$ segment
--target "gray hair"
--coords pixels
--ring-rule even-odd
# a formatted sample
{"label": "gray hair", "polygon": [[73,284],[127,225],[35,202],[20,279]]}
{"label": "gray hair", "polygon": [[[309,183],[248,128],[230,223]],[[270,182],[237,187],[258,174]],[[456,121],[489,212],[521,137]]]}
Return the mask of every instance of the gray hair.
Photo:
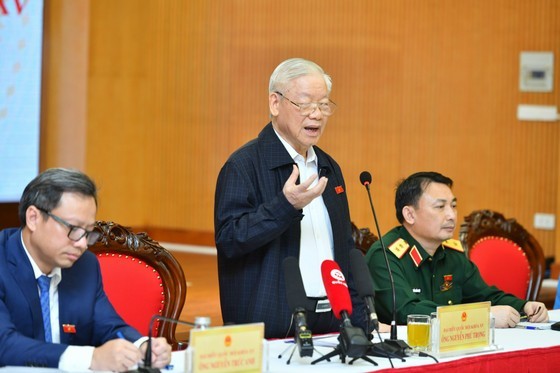
{"label": "gray hair", "polygon": [[32,180],[25,188],[21,197],[19,207],[19,219],[22,226],[26,226],[26,212],[29,206],[33,205],[39,208],[49,212],[58,206],[63,193],[70,192],[81,194],[81,195],[93,197],[97,207],[97,189],[95,184],[92,179],[80,171],[62,168],[51,168],[41,173]]}
{"label": "gray hair", "polygon": [[317,73],[323,76],[329,95],[332,88],[332,80],[330,76],[324,72],[322,68],[314,62],[300,58],[291,58],[280,63],[276,68],[271,75],[269,85],[269,93],[277,91],[283,92],[287,84],[291,81],[300,77]]}

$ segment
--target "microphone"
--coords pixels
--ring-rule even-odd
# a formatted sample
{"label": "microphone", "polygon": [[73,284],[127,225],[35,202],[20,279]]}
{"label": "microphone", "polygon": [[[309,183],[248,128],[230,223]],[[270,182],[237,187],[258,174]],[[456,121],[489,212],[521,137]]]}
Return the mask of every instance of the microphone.
{"label": "microphone", "polygon": [[350,252],[350,267],[352,271],[357,292],[359,296],[363,299],[369,314],[368,317],[368,335],[370,331],[369,325],[371,325],[373,331],[378,330],[378,318],[375,310],[374,301],[375,292],[372,278],[370,274],[362,252],[357,249],[352,249]]}
{"label": "microphone", "polygon": [[190,322],[174,319],[155,314],[151,319],[149,325],[148,337],[144,362],[144,366],[137,369],[138,372],[147,373],[158,373],[161,371],[157,368],[152,368],[151,363],[152,340],[152,336],[153,324],[155,320],[167,321],[173,323],[191,326],[195,326],[195,324]]}
{"label": "microphone", "polygon": [[[294,339],[299,351],[300,357],[309,356],[313,356],[313,348],[312,332],[308,328],[306,318],[306,308],[312,307],[311,302],[307,297],[303,283],[298,261],[295,257],[287,257],[283,262],[284,274],[286,286],[286,290],[288,305],[292,313],[295,324],[295,328]],[[287,363],[288,365],[291,358],[291,356]]]}
{"label": "microphone", "polygon": [[352,305],[347,283],[346,283],[345,278],[340,268],[336,262],[332,260],[324,260],[321,265],[321,270],[323,281],[327,295],[332,308],[333,314],[339,319],[343,318],[343,322],[349,322],[349,316],[352,312]]}
{"label": "microphone", "polygon": [[337,263],[332,260],[324,260],[321,265],[322,278],[333,313],[338,319],[342,319],[341,330],[338,338],[340,343],[337,348],[342,357],[347,356],[354,358],[362,358],[372,362],[369,358],[365,357],[366,351],[372,345],[361,328],[353,326],[349,317],[352,312],[352,305],[347,283],[344,276]]}
{"label": "microphone", "polygon": [[369,191],[369,185],[370,185],[372,181],[372,177],[370,173],[366,171],[363,171],[360,175],[360,180],[361,184],[365,186],[368,191]]}
{"label": "microphone", "polygon": [[407,343],[397,338],[396,311],[396,293],[394,281],[392,273],[387,255],[385,246],[382,237],[374,207],[369,186],[370,186],[372,179],[371,173],[364,171],[360,175],[360,181],[365,187],[369,198],[370,206],[373,216],[377,232],[381,246],[389,276],[389,280],[391,285],[393,306],[392,311],[392,317],[390,333],[390,339],[385,341],[388,344],[394,347],[396,353],[402,356],[406,356],[405,351],[409,350],[410,348]]}

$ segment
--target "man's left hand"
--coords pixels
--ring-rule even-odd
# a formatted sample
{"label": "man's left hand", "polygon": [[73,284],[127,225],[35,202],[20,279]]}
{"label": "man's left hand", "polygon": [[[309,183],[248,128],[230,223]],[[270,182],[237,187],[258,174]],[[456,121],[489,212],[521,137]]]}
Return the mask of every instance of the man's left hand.
{"label": "man's left hand", "polygon": [[[152,338],[151,341],[152,344],[151,349],[152,355],[151,359],[152,359],[151,363],[152,367],[157,368],[164,368],[170,363],[171,359],[171,346],[168,344],[166,339],[162,337]],[[141,345],[141,351],[145,354],[147,346],[147,341]]]}
{"label": "man's left hand", "polygon": [[527,321],[537,323],[544,322],[548,322],[549,320],[548,312],[545,305],[543,303],[530,301],[525,304],[523,310],[527,316]]}

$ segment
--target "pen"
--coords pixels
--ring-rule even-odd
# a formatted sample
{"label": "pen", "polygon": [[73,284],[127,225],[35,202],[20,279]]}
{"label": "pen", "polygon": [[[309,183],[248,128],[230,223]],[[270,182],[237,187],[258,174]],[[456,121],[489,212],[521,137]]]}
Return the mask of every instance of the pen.
{"label": "pen", "polygon": [[531,330],[538,330],[538,327],[534,326],[527,326],[517,325],[516,328]]}
{"label": "pen", "polygon": [[539,305],[536,310],[533,314],[533,315],[530,316],[532,317],[539,313],[541,308]]}
{"label": "pen", "polygon": [[540,312],[540,306],[538,306],[536,310],[532,315],[528,316],[526,313],[522,312],[520,314],[520,320],[528,320]]}

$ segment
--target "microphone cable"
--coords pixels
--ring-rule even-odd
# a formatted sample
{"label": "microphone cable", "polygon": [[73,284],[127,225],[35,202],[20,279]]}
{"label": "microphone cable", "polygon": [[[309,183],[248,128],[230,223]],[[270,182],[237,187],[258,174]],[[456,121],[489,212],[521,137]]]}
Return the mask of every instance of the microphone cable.
{"label": "microphone cable", "polygon": [[[393,365],[392,359],[388,351],[385,351],[385,350],[381,348],[380,350],[384,353],[385,357],[389,360],[391,367],[392,368],[394,368],[394,363]],[[381,335],[379,331],[379,328],[375,329],[375,330],[380,341],[380,343],[384,343],[383,342]]]}
{"label": "microphone cable", "polygon": [[424,352],[422,352],[421,351],[417,354],[421,357],[429,357],[433,359],[436,363],[440,363],[439,362],[434,356]]}

